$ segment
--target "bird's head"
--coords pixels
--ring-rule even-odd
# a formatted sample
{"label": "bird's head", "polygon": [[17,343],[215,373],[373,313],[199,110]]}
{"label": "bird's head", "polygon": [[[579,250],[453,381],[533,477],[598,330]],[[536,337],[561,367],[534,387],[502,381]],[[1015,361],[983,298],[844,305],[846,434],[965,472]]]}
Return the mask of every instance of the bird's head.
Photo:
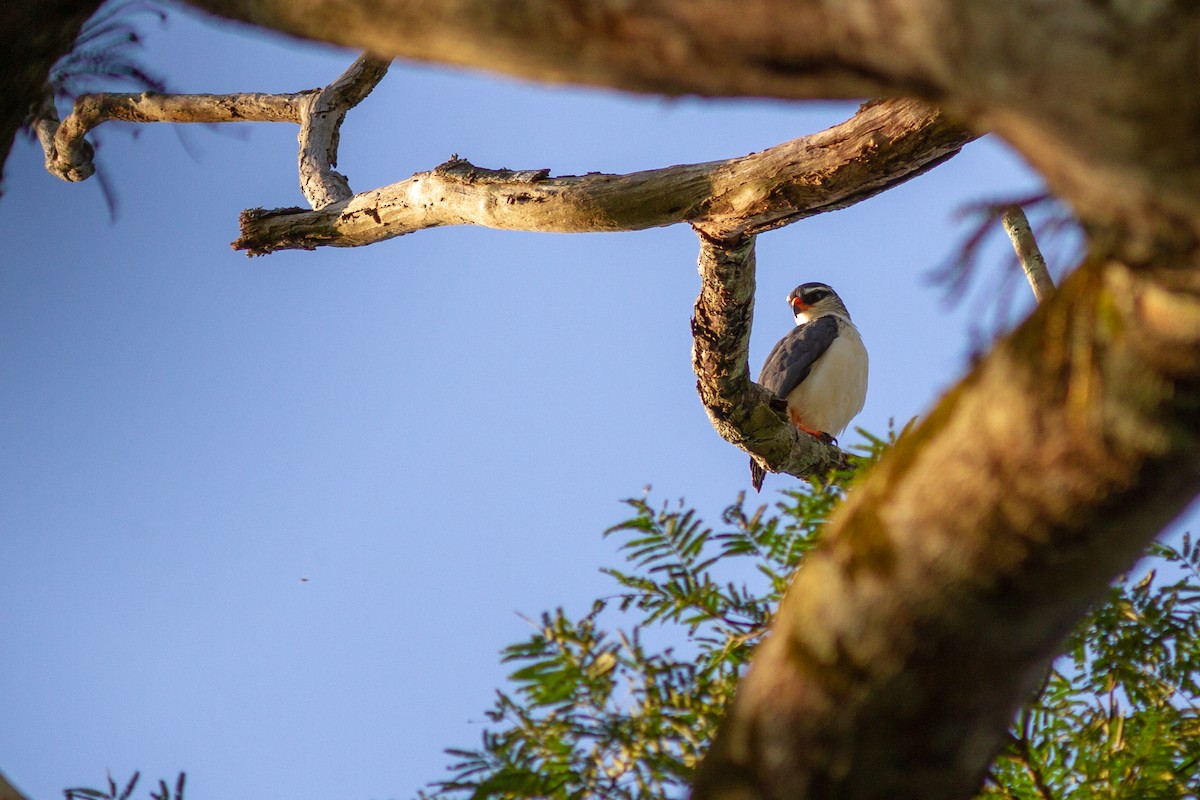
{"label": "bird's head", "polygon": [[837,314],[849,319],[849,314],[840,298],[832,288],[826,284],[817,282],[809,282],[796,287],[787,297],[797,324],[802,324],[829,314]]}

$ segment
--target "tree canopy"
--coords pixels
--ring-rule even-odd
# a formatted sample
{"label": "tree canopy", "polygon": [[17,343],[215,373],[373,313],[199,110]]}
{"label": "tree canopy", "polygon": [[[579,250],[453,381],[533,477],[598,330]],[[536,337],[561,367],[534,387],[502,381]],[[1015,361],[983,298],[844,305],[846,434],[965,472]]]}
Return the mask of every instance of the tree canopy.
{"label": "tree canopy", "polygon": [[[695,782],[695,797],[965,797],[978,788],[1018,706],[1038,685],[1072,627],[1200,489],[1200,275],[1196,262],[1200,232],[1200,102],[1194,98],[1200,14],[1190,3],[1097,4],[1086,0],[1028,0],[998,5],[977,0],[857,0],[837,4],[756,0],[735,4],[681,0],[633,2],[354,0],[198,0],[193,4],[224,17],[365,50],[362,60],[323,89],[293,95],[81,98],[63,121],[45,95],[45,78],[97,4],[63,1],[50,23],[32,1],[10,4],[6,29],[26,32],[6,67],[5,145],[30,107],[49,170],[70,181],[89,177],[92,156],[82,134],[103,120],[285,118],[301,125],[301,177],[312,209],[247,210],[238,245],[257,254],[287,247],[363,244],[420,227],[468,223],[510,228],[611,231],[688,221],[699,234],[703,285],[693,318],[694,358],[702,403],[719,434],[780,472],[820,474],[840,458],[829,446],[794,429],[749,378],[746,347],[753,311],[755,234],[864,199],[936,166],[976,134],[994,131],[1024,156],[1077,216],[1088,236],[1087,252],[1061,289],[988,353],[846,498],[797,572]],[[884,96],[838,127],[743,159],[627,176],[552,177],[542,169],[483,170],[457,158],[393,186],[354,194],[334,170],[341,118],[367,92],[394,56],[467,65],[553,82],[575,82],[641,92],[804,99]]]}

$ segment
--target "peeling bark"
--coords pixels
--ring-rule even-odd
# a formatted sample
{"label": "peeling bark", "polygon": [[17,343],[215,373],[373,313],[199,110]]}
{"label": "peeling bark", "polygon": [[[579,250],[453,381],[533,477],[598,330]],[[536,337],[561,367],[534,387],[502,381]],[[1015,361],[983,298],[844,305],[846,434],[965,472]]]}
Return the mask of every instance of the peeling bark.
{"label": "peeling bark", "polygon": [[466,224],[527,231],[580,232],[626,231],[689,222],[711,239],[723,240],[767,230],[819,213],[849,206],[914,177],[949,158],[975,137],[936,109],[909,99],[868,104],[849,120],[827,130],[736,159],[671,167],[623,175],[548,176],[548,170],[488,170],[457,158],[408,179],[314,211],[300,209],[250,210],[242,214],[242,235],[233,245],[255,256],[281,249],[312,249],[319,246],[362,246],[430,227]]}
{"label": "peeling bark", "polygon": [[919,96],[952,109],[979,129],[999,132],[1043,173],[1057,194],[1072,201],[1082,218],[1101,218],[1122,229],[1135,261],[1155,251],[1160,238],[1179,242],[1195,234],[1200,210],[1200,175],[1195,148],[1179,145],[1200,140],[1200,12],[1193,3],[1164,0],[1105,4],[1086,0],[840,0],[632,0],[191,0],[192,4],[226,16],[308,37],[367,49],[385,55],[477,67],[543,81],[585,83],[647,93],[800,98],[842,98],[889,94]]}
{"label": "peeling bark", "polygon": [[387,72],[390,61],[363,54],[336,80],[319,92],[306,95],[300,102],[300,141],[299,172],[302,191],[312,207],[318,209],[354,196],[346,177],[332,168],[336,166],[340,127],[347,112],[363,100],[374,88]]}
{"label": "peeling bark", "polygon": [[100,5],[100,0],[7,0],[0,4],[0,30],[7,33],[0,50],[0,85],[5,88],[0,94],[0,169],[4,165],[16,133],[29,117],[31,112],[42,104],[50,71],[56,61],[69,52],[84,23]]}

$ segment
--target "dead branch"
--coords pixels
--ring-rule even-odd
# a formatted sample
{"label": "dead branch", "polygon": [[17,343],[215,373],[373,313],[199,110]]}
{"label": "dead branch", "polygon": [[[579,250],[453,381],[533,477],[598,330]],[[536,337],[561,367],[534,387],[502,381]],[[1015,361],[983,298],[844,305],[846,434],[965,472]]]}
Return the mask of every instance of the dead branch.
{"label": "dead branch", "polygon": [[52,143],[48,148],[43,138],[47,171],[64,180],[74,182],[85,180],[93,174],[92,149],[84,137],[103,122],[116,121],[144,123],[159,122],[199,123],[242,122],[300,122],[299,105],[306,93],[286,94],[270,94],[248,93],[221,95],[209,94],[166,94],[145,92],[136,94],[110,93],[83,95],[76,99],[71,114],[55,128]]}
{"label": "dead branch", "polygon": [[548,178],[548,170],[488,170],[456,157],[432,170],[312,212],[300,209],[250,210],[242,215],[242,234],[233,247],[258,255],[282,249],[312,249],[319,246],[362,246],[430,227],[471,224],[503,229],[563,232],[627,231],[690,222],[709,239],[727,240],[775,228],[812,215],[849,206],[914,177],[949,158],[974,137],[935,108],[906,98],[867,104],[853,118],[829,129],[740,158],[618,175],[594,174]]}
{"label": "dead branch", "polygon": [[1054,285],[1026,215],[1020,205],[1014,205],[1003,211],[1002,224],[1012,243],[1019,263],[1027,278],[1037,302],[1041,303],[1053,293]]}
{"label": "dead branch", "polygon": [[389,60],[363,54],[337,79],[319,92],[306,94],[300,102],[299,169],[301,187],[312,208],[318,209],[349,198],[353,195],[345,176],[333,169],[336,165],[340,128],[347,112],[367,96],[385,75],[390,64]]}
{"label": "dead branch", "polygon": [[[1187,3],[1010,2],[879,0],[785,0],[562,3],[557,0],[192,0],[225,15],[386,53],[487,68],[546,80],[583,82],[647,92],[798,97],[910,92],[958,109],[978,128],[999,131],[1077,211],[1093,235],[1093,258],[971,372],[848,498],[799,572],[697,782],[698,798],[881,797],[959,798],[973,795],[1018,701],[1041,674],[1069,626],[1162,527],[1187,506],[1200,486],[1200,249],[1200,176],[1194,144],[1200,131],[1200,103],[1193,102],[1199,14]],[[313,227],[307,247],[343,236],[335,214]]]}
{"label": "dead branch", "polygon": [[[395,57],[460,65],[554,83],[573,82],[659,95],[749,96],[791,99],[913,95],[944,106],[982,130],[997,131],[1043,173],[1055,195],[1068,199],[1080,219],[1125,224],[1130,255],[1143,261],[1159,240],[1195,236],[1196,228],[1180,221],[1200,218],[1200,179],[1194,149],[1178,145],[1200,137],[1200,103],[1179,101],[1193,96],[1200,15],[1189,3],[1133,3],[1108,12],[1091,0],[980,2],[976,0],[764,0],[657,0],[649,2],[510,0],[188,0],[217,14]],[[1046,69],[1046,54],[1054,53],[1054,69]],[[1170,213],[1147,215],[1145,209],[1170,209]]]}
{"label": "dead branch", "polygon": [[60,123],[52,100],[43,104],[33,126],[45,153],[46,170],[60,178],[72,182],[82,181],[94,174],[93,150],[85,134],[107,121],[197,123],[260,122],[289,122],[301,125],[299,167],[301,187],[314,209],[352,196],[345,177],[331,168],[336,165],[339,130],[347,111],[365,98],[387,71],[389,61],[365,53],[328,87],[288,94],[245,93],[223,94],[105,93],[79,96],[70,115]]}

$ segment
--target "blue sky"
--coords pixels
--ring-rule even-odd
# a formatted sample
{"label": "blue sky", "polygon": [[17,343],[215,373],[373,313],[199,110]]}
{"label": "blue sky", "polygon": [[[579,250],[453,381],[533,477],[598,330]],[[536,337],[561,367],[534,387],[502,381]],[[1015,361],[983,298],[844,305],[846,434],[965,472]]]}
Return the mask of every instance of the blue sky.
{"label": "blue sky", "polygon": [[[685,227],[620,235],[546,235],[459,228],[426,231],[363,249],[276,254],[251,261],[230,249],[241,208],[299,205],[294,126],[253,125],[233,130],[147,125],[133,136],[102,129],[100,158],[120,198],[113,224],[95,182],[69,186],[42,172],[40,152],[22,141],[9,159],[0,209],[0,530],[4,576],[0,583],[0,768],[35,799],[141,769],[148,778],[189,772],[190,797],[403,798],[442,774],[444,747],[472,745],[504,671],[495,653],[528,631],[520,616],[561,605],[578,611],[609,588],[598,567],[613,563],[614,543],[599,536],[649,484],[656,502],[685,498],[711,520],[749,484],[745,456],[714,434],[695,395],[688,322],[697,288],[695,236]],[[851,114],[854,104],[670,101],[522,83],[399,63],[343,127],[340,169],[360,191],[408,177],[457,153],[484,167],[617,172],[736,156],[822,128]],[[969,202],[1028,195],[1040,182],[996,142],[982,141],[928,175],[861,205],[761,236],[753,368],[792,322],[783,298],[795,284],[818,279],[837,287],[871,351],[871,390],[858,424],[877,432],[920,413],[962,372],[1003,261],[1003,241],[988,250],[975,299],[950,309],[928,275],[955,253],[967,231],[954,212]],[[176,91],[295,91],[328,83],[355,55],[210,22],[173,10],[165,27],[147,17],[144,62]],[[763,503],[792,479],[768,476]],[[1028,291],[1014,283],[1016,309],[1029,307]]]}

